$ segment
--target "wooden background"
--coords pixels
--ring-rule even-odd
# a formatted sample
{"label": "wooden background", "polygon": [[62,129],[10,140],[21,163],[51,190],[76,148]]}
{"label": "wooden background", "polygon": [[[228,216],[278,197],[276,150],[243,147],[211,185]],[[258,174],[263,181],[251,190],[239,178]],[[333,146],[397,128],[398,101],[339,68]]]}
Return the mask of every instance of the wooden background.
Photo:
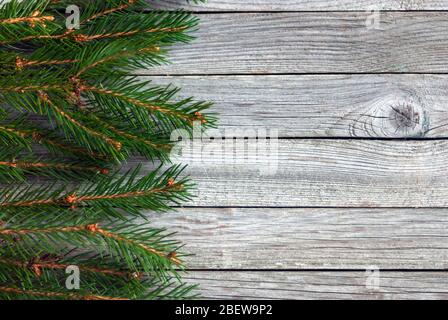
{"label": "wooden background", "polygon": [[[189,172],[198,185],[198,197],[190,206],[166,215],[153,217],[154,223],[178,232],[177,237],[187,244],[186,250],[196,254],[188,259],[190,281],[201,283],[204,298],[354,299],[448,298],[448,0],[210,0],[207,5],[185,5],[184,0],[159,1],[157,7],[165,9],[185,8],[196,12],[202,22],[194,44],[175,48],[171,55],[172,65],[157,69],[141,70],[140,75],[161,83],[171,82],[184,88],[183,94],[216,102],[214,109],[220,116],[220,131],[226,139],[213,140],[224,152],[204,153],[200,162],[191,154],[185,154],[181,160],[192,163]],[[249,136],[250,129],[260,132],[261,128],[278,131],[279,140],[273,143],[273,149],[242,162],[230,161],[232,156],[261,141]],[[367,9],[381,10],[379,28],[366,28]],[[380,288],[367,287],[368,267],[380,268]],[[277,159],[276,172],[270,172],[269,160],[274,153]],[[226,129],[240,129],[231,134]]]}

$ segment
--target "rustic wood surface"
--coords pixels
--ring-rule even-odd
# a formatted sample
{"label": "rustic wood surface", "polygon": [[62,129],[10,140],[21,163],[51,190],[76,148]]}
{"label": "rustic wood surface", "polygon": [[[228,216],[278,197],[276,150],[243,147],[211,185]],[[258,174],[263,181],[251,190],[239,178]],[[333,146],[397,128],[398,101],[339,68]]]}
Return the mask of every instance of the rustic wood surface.
{"label": "rustic wood surface", "polygon": [[262,270],[341,269],[365,269],[373,265],[383,269],[448,269],[448,209],[367,209],[289,208],[183,208],[174,213],[161,216],[150,215],[155,225],[166,227],[171,231],[179,232],[176,237],[186,242],[185,250],[197,254],[186,259],[188,266],[194,269],[250,269]]}
{"label": "rustic wood surface", "polygon": [[[205,142],[195,141],[192,146],[184,149],[184,154],[174,160],[189,165],[186,171],[197,184],[197,197],[190,205],[198,206],[251,207],[422,207],[448,207],[448,140],[389,141],[385,140],[282,139],[277,141],[259,139],[239,140],[227,139]],[[148,168],[153,168],[153,164],[147,164]]]}
{"label": "rustic wood surface", "polygon": [[253,130],[264,128],[277,128],[280,137],[296,138],[301,137],[311,138],[334,137],[411,138],[429,137],[434,138],[446,138],[448,134],[447,126],[448,122],[448,77],[444,75],[411,75],[407,74],[393,75],[373,75],[280,75],[240,76],[195,76],[151,77],[157,84],[174,83],[183,88],[181,95],[191,95],[204,100],[213,100],[215,104],[213,111],[219,114],[220,133],[242,138]]}
{"label": "rustic wood surface", "polygon": [[[171,65],[139,71],[138,75],[159,84],[173,83],[184,88],[180,95],[215,101],[214,110],[220,118],[219,129],[210,131],[202,142],[196,139],[191,150],[185,150],[175,161],[191,165],[186,171],[197,184],[196,198],[176,212],[163,215],[148,212],[147,216],[155,226],[177,231],[176,238],[186,243],[185,251],[194,254],[185,258],[189,268],[186,281],[200,284],[202,297],[213,299],[448,299],[448,0],[211,0],[205,5],[185,4],[185,0],[160,0],[154,6],[161,9],[187,9],[197,12],[202,21],[194,43],[173,48],[170,55]],[[371,283],[372,269],[380,271],[378,287]],[[371,17],[378,17],[379,26],[372,28]],[[155,164],[146,164],[147,171],[153,169]],[[369,10],[383,10],[377,16]]]}
{"label": "rustic wood surface", "polygon": [[[196,199],[178,212],[161,216],[148,213],[154,224],[178,231],[177,238],[187,243],[186,250],[196,255],[186,258],[190,268],[189,281],[201,283],[201,292],[205,298],[340,299],[448,299],[448,179],[447,81],[448,65],[448,1],[262,0],[252,1],[212,0],[206,5],[185,5],[183,0],[158,1],[158,8],[169,9],[184,8],[198,12],[202,22],[194,44],[172,48],[172,65],[138,71],[139,75],[151,78],[156,83],[173,83],[185,88],[181,95],[191,95],[216,102],[214,110],[220,117],[219,129],[208,133],[216,140],[195,141],[195,149],[185,151],[177,161],[191,163],[187,171],[198,184]],[[381,269],[380,287],[371,289],[366,282],[370,275],[365,270],[373,267]],[[368,9],[380,10],[377,28],[371,28],[372,14]],[[272,138],[265,150],[264,128]],[[248,150],[255,152],[246,157]]]}
{"label": "rustic wood surface", "polygon": [[367,272],[242,272],[212,272],[196,271],[191,273],[189,281],[201,284],[201,293],[204,298],[213,299],[321,299],[408,299],[448,299],[448,279],[444,273],[438,272],[380,272],[380,285],[379,289],[367,282],[368,276]]}
{"label": "rustic wood surface", "polygon": [[[175,10],[181,8],[197,12],[218,11],[292,11],[328,11],[332,10],[336,11],[347,10],[347,11],[354,10],[444,10],[448,9],[448,1],[444,0],[244,0],[208,0],[207,4],[185,4],[185,0],[160,0],[156,6],[161,9],[171,9]],[[154,2],[152,0],[147,1]]]}
{"label": "rustic wood surface", "polygon": [[201,15],[200,31],[195,32],[196,40],[193,44],[174,49],[171,56],[172,66],[143,70],[139,73],[152,74],[280,74],[303,73],[375,73],[384,72],[407,73],[446,73],[448,69],[448,56],[445,51],[448,46],[448,20],[446,12],[382,12],[379,17],[379,29],[366,28],[366,22],[371,13],[361,12],[292,12],[288,13],[229,13]]}

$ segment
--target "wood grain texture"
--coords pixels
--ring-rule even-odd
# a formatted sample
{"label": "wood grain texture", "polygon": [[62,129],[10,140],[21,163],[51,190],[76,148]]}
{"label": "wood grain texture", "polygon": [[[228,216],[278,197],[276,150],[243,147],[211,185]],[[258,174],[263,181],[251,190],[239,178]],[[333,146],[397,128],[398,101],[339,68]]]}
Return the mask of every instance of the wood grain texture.
{"label": "wood grain texture", "polygon": [[354,0],[261,0],[248,0],[244,1],[238,0],[210,0],[205,4],[186,4],[184,0],[163,0],[153,5],[157,8],[164,9],[177,9],[182,8],[199,12],[216,11],[316,11],[367,10],[448,10],[448,2],[445,0]]}
{"label": "wood grain texture", "polygon": [[228,272],[224,271],[214,272],[192,272],[188,278],[192,282],[199,283],[203,298],[213,299],[339,299],[448,299],[448,273],[430,272],[380,272],[380,288],[376,289],[370,286],[366,287],[367,277],[367,272]]}
{"label": "wood grain texture", "polygon": [[277,75],[243,76],[183,76],[150,78],[157,84],[167,84],[172,83],[183,88],[180,95],[186,97],[190,95],[202,100],[213,101],[215,104],[211,111],[218,113],[220,134],[229,137],[244,137],[252,130],[263,128],[278,129],[280,137],[329,137],[422,138],[426,137],[437,138],[448,138],[448,95],[448,75],[388,75],[299,75],[281,76]]}
{"label": "wood grain texture", "polygon": [[[262,129],[277,130],[280,138],[444,138],[448,137],[448,75],[415,75],[403,74],[397,75],[388,74],[384,75],[317,75],[209,76],[183,76],[157,77],[141,76],[144,81],[153,80],[153,85],[165,85],[172,84],[181,88],[178,99],[193,96],[198,100],[214,101],[214,105],[209,111],[218,115],[218,130],[209,130],[207,134],[213,137],[242,138],[253,135]],[[36,116],[30,116],[32,121],[42,126],[48,125],[48,119]]]}
{"label": "wood grain texture", "polygon": [[[378,141],[294,139],[271,140],[268,148],[252,153],[262,140],[217,140],[213,147],[199,144],[199,148],[183,154],[178,162],[191,164],[187,171],[198,184],[197,197],[190,208],[180,208],[179,212],[161,216],[148,213],[154,224],[178,232],[177,238],[187,244],[186,250],[197,255],[186,258],[190,269],[209,269],[191,272],[186,280],[200,284],[204,298],[218,299],[448,299],[448,272],[381,272],[380,289],[366,288],[368,273],[341,269],[364,269],[374,266],[383,269],[448,269],[448,181],[448,141]],[[154,82],[165,83],[171,81],[198,98],[215,101],[225,138],[252,136],[262,128],[277,130],[281,138],[446,138],[448,75],[373,74],[378,73],[448,73],[448,18],[443,12],[382,12],[378,30],[366,28],[367,9],[386,10],[448,10],[448,1],[398,0],[394,1],[310,0],[209,1],[206,6],[185,5],[183,0],[168,0],[157,4],[162,9],[184,8],[200,12],[237,11],[242,13],[223,13],[203,14],[201,29],[195,35],[199,38],[191,45],[174,48],[170,58],[174,63],[170,66],[138,71],[139,75],[187,75],[172,77],[156,77]],[[219,269],[257,269],[261,271],[224,271]],[[411,209],[406,207],[447,207],[441,208]],[[316,12],[333,10],[358,12]],[[279,11],[315,11],[297,13]],[[316,269],[334,269],[327,273]]]}
{"label": "wood grain texture", "polygon": [[[192,205],[204,206],[307,207],[446,207],[448,203],[448,140],[410,141],[320,140],[257,140],[251,139],[245,140],[228,140],[196,141],[185,146],[182,155],[174,160],[190,166],[186,171],[198,185],[197,192],[198,196]],[[154,167],[148,164],[148,169]]]}
{"label": "wood grain texture", "polygon": [[198,39],[192,44],[174,48],[170,56],[171,66],[138,71],[143,74],[257,74],[326,73],[430,72],[448,72],[448,21],[446,13],[430,12],[383,12],[380,16],[379,30],[367,28],[366,23],[369,13],[355,12],[314,13],[261,13],[219,14],[203,15],[200,30],[194,34]]}
{"label": "wood grain texture", "polygon": [[194,269],[268,269],[274,270],[297,269],[365,269],[373,265],[383,269],[448,269],[448,209],[345,209],[239,208],[182,208],[178,212],[164,215],[147,214],[156,227],[165,227],[169,230],[177,233],[176,238],[187,244],[184,250],[195,255],[186,258],[187,267]]}

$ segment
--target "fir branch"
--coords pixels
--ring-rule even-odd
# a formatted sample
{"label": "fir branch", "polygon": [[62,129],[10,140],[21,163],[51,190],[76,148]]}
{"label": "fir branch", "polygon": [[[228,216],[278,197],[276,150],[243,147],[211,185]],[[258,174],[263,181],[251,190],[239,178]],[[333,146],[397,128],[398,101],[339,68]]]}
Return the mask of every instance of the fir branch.
{"label": "fir branch", "polygon": [[0,92],[14,92],[18,93],[33,92],[43,91],[54,90],[60,90],[64,88],[59,85],[32,85],[28,86],[12,86],[0,87]]}
{"label": "fir branch", "polygon": [[9,255],[23,251],[26,255],[39,256],[43,251],[52,254],[59,252],[64,245],[79,248],[94,248],[102,255],[108,256],[116,263],[125,263],[126,269],[132,272],[144,272],[146,275],[160,279],[167,279],[178,274],[176,268],[183,268],[178,252],[179,248],[176,242],[165,239],[167,235],[162,234],[163,230],[153,229],[135,225],[124,224],[118,225],[114,223],[104,228],[94,224],[65,225],[58,222],[49,224],[41,228],[24,228],[25,226],[15,223],[13,227],[4,226],[0,231],[0,237],[4,242],[2,251]]}
{"label": "fir branch", "polygon": [[110,132],[110,135],[114,135],[123,145],[123,149],[127,149],[140,155],[144,156],[148,159],[153,161],[157,159],[163,162],[169,162],[169,154],[172,149],[172,142],[169,138],[169,135],[162,132],[157,132],[154,134],[149,134],[145,131],[138,131],[130,128],[122,129],[120,127],[121,119],[112,119],[103,115],[103,117],[101,118],[91,113],[88,118],[98,125],[104,128],[105,131]]}
{"label": "fir branch", "polygon": [[11,161],[0,161],[0,180],[13,181],[26,181],[26,175],[35,175],[65,180],[69,179],[73,180],[80,179],[93,179],[98,174],[106,175],[110,172],[108,168],[102,168],[94,166],[87,166],[76,163],[66,163],[43,161],[33,160],[35,161],[25,160],[15,160]]}
{"label": "fir branch", "polygon": [[11,145],[15,148],[20,147],[18,148],[31,150],[31,144],[27,138],[28,137],[33,135],[32,133],[28,133],[24,131],[16,129],[15,126],[5,125],[0,125],[0,144],[6,145]]}
{"label": "fir branch", "polygon": [[27,23],[30,27],[34,27],[38,24],[42,25],[44,27],[46,26],[45,22],[50,21],[54,21],[54,16],[42,16],[40,11],[36,10],[28,17],[9,18],[7,19],[0,19],[0,25],[11,24],[23,23]]}
{"label": "fir branch", "polygon": [[31,37],[43,35],[48,35],[58,29],[57,23],[54,15],[45,13],[50,0],[30,1],[24,1],[12,0],[0,7],[0,23],[1,27],[0,38],[0,44],[4,45],[9,43],[13,43],[17,40],[18,34],[21,37]]}
{"label": "fir branch", "polygon": [[[30,270],[38,277],[40,277],[43,269],[58,270],[66,270],[71,264],[58,263],[58,262],[41,260],[40,258],[32,259],[25,261],[10,259],[0,257],[0,264],[2,264],[25,269]],[[142,274],[137,272],[122,271],[118,270],[95,267],[90,266],[86,265],[82,265],[76,264],[80,271],[94,273],[98,273],[103,275],[121,277],[125,279],[138,279],[142,277]]]}
{"label": "fir branch", "polygon": [[72,141],[65,141],[64,139],[53,132],[48,130],[39,129],[26,122],[23,117],[20,117],[9,121],[9,123],[0,124],[0,143],[6,146],[11,145],[30,151],[32,150],[32,144],[35,143],[43,146],[52,153],[61,154],[79,158],[87,159],[91,162],[97,163],[97,167],[105,166],[107,158],[105,155],[86,150],[86,149],[75,145]]}
{"label": "fir branch", "polygon": [[110,14],[114,12],[123,10],[128,8],[137,2],[134,0],[128,0],[126,1],[122,1],[125,2],[115,7],[109,8],[111,9],[106,9],[98,13],[94,14],[88,18],[82,21],[81,24],[84,24],[100,17]]}
{"label": "fir branch", "polygon": [[24,58],[18,57],[16,57],[15,64],[16,69],[18,70],[22,70],[23,68],[33,66],[33,67],[37,66],[46,65],[60,65],[79,62],[80,61],[75,59],[57,60],[46,60],[42,61],[36,60],[28,60]]}
{"label": "fir branch", "polygon": [[94,129],[88,128],[75,119],[70,115],[55,105],[48,95],[43,91],[38,91],[38,96],[41,102],[47,105],[56,112],[59,116],[59,118],[63,120],[71,126],[77,129],[85,132],[91,136],[103,141],[107,144],[111,145],[112,147],[118,151],[121,149],[121,142],[115,141],[111,138],[107,136],[102,133],[95,131]]}
{"label": "fir branch", "polygon": [[0,45],[4,45],[9,44],[15,42],[25,42],[39,40],[71,40],[75,42],[82,43],[98,40],[118,38],[123,37],[127,37],[144,33],[176,33],[184,31],[188,29],[188,26],[179,26],[181,27],[163,28],[135,29],[127,31],[115,32],[92,34],[84,34],[79,32],[75,33],[74,29],[70,30],[58,35],[36,35],[24,37],[19,39],[15,41],[6,41],[0,42]]}
{"label": "fir branch", "polygon": [[155,52],[160,52],[160,47],[155,46],[151,46],[153,47],[144,48],[133,51],[122,51],[106,57],[100,60],[94,62],[82,68],[74,77],[78,78],[84,73],[89,70],[98,66],[98,65],[103,64],[116,59],[134,55],[142,53]]}
{"label": "fir branch", "polygon": [[[78,41],[76,35],[73,35],[76,29],[70,29],[65,32],[61,34],[57,35],[46,34],[34,35],[29,36],[16,40],[16,42],[25,42],[34,40],[47,39],[54,40],[67,39],[72,37],[76,41]],[[41,13],[37,10],[29,17],[13,18],[3,20],[6,22],[11,21],[14,23],[25,22],[29,23],[33,27],[38,23],[42,24],[45,27],[44,21],[54,21],[54,16],[38,17],[34,15]],[[136,3],[136,0],[127,0],[127,3],[118,6],[114,8],[107,9],[101,12],[93,14],[89,17],[81,21],[79,25],[83,25],[96,19],[107,15],[117,11],[123,10]],[[0,45],[3,45],[14,42],[14,39],[13,40],[0,42]],[[80,35],[81,38],[84,35]],[[1,25],[1,19],[0,22]]]}
{"label": "fir branch", "polygon": [[132,30],[112,33],[104,33],[92,35],[87,35],[80,33],[73,35],[73,40],[77,42],[86,42],[103,39],[110,38],[126,37],[142,33],[157,33],[174,32],[178,32],[186,30],[189,26],[180,26],[182,27],[164,28],[152,28],[143,30],[139,29]]}
{"label": "fir branch", "polygon": [[180,260],[176,258],[176,254],[173,252],[166,254],[143,243],[140,243],[131,239],[126,238],[118,234],[100,228],[98,224],[89,224],[91,225],[86,225],[63,227],[57,227],[41,229],[0,229],[0,236],[20,236],[38,234],[67,233],[75,233],[88,232],[94,235],[99,235],[104,238],[128,245],[138,247],[150,254],[156,255],[162,258],[167,259],[171,262],[177,265],[181,264]]}
{"label": "fir branch", "polygon": [[167,202],[178,203],[191,199],[188,189],[191,185],[186,178],[180,178],[175,182],[183,170],[178,166],[173,166],[161,174],[156,170],[137,180],[137,176],[141,170],[140,166],[120,176],[118,172],[113,176],[99,176],[97,180],[78,189],[64,193],[69,188],[65,187],[46,191],[53,187],[42,188],[42,192],[29,190],[18,194],[11,193],[7,188],[0,192],[0,210],[6,210],[12,208],[34,207],[38,206],[69,207],[73,208],[85,205],[109,212],[114,216],[119,216],[114,208],[120,208],[136,216],[140,215],[140,209],[150,209],[156,211],[165,211],[169,209]]}
{"label": "fir branch", "polygon": [[[165,63],[165,49],[172,44],[191,41],[190,33],[197,25],[197,19],[184,12],[145,11],[148,7],[144,0],[95,0],[21,1],[13,0],[0,9],[0,101],[8,106],[0,109],[0,142],[5,150],[0,157],[0,178],[19,183],[30,174],[57,178],[52,182],[41,184],[13,184],[0,188],[0,298],[59,299],[92,299],[187,298],[194,287],[178,282],[179,273],[184,267],[181,260],[180,244],[163,231],[128,219],[135,216],[143,217],[142,210],[165,211],[190,199],[191,182],[181,177],[182,168],[173,166],[164,171],[157,169],[141,177],[140,167],[123,174],[120,170],[107,177],[110,165],[122,161],[137,153],[153,160],[168,161],[172,143],[169,138],[171,130],[179,128],[191,130],[193,122],[201,122],[204,128],[213,126],[215,119],[205,111],[211,104],[190,99],[174,101],[178,88],[151,86],[128,75],[136,69]],[[59,283],[67,266],[77,264],[83,272],[83,289],[75,294],[64,289]],[[81,29],[65,30],[65,17],[59,13],[71,4],[82,5]],[[50,121],[46,129],[29,125],[23,118],[30,113],[44,116]],[[54,160],[47,154],[41,155],[39,144],[54,154],[70,157]],[[10,109],[23,115],[17,118],[7,119]],[[75,178],[85,178],[84,183],[72,185]]]}
{"label": "fir branch", "polygon": [[101,83],[101,87],[84,83],[81,80],[77,88],[82,93],[84,92],[90,104],[101,110],[105,113],[112,111],[128,122],[134,120],[138,121],[139,125],[150,128],[156,125],[160,126],[163,131],[168,132],[178,128],[191,128],[196,121],[201,123],[204,128],[214,125],[214,119],[210,115],[201,113],[211,105],[204,102],[193,102],[192,99],[187,99],[177,102],[170,102],[171,97],[179,91],[175,88],[166,88],[150,87],[148,82],[144,82],[131,77],[123,79],[104,79]]}
{"label": "fir branch", "polygon": [[[85,85],[81,85],[79,88],[80,91],[85,91],[97,93],[104,95],[108,95],[119,99],[134,105],[148,110],[151,112],[156,112],[161,113],[166,115],[175,116],[185,120],[190,120],[194,119],[188,116],[175,111],[142,101],[135,98],[129,97],[121,93],[111,90],[99,88],[93,86]],[[200,115],[196,115],[197,117]]]}
{"label": "fir branch", "polygon": [[[0,286],[17,287],[27,290],[60,292],[65,293],[72,293],[64,288],[66,266],[76,266],[81,273],[80,284],[80,289],[77,293],[83,295],[95,295],[126,298],[131,299],[172,299],[195,298],[191,291],[194,286],[184,284],[175,278],[169,278],[162,280],[150,276],[141,272],[133,272],[124,264],[102,253],[96,255],[91,252],[77,253],[72,249],[60,255],[45,253],[36,256],[33,252],[23,254],[23,252],[1,250],[2,259],[0,261]],[[11,298],[15,295],[7,296],[0,294],[0,298]]]}
{"label": "fir branch", "polygon": [[[84,148],[74,145],[74,143],[64,143],[58,142],[56,138],[52,138],[51,135],[47,134],[32,133],[31,136],[34,142],[45,146],[48,151],[55,153],[59,153],[77,157],[80,158],[86,158],[92,161],[97,162],[99,166],[104,166],[104,163],[108,161],[107,155],[102,154],[87,150]],[[63,140],[61,137],[59,140]]]}
{"label": "fir branch", "polygon": [[46,298],[60,298],[72,300],[130,300],[126,298],[107,297],[103,296],[91,295],[84,295],[71,293],[55,292],[47,292],[31,290],[21,289],[12,287],[8,287],[0,286],[0,292],[23,296],[32,296]]}

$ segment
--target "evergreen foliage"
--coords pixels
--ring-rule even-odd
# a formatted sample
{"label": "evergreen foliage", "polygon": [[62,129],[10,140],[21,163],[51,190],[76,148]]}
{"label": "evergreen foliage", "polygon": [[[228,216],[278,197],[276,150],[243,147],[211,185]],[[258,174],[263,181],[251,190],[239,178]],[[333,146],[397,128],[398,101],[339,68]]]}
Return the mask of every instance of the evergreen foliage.
{"label": "evergreen foliage", "polygon": [[[142,210],[164,212],[191,199],[191,182],[182,175],[182,167],[168,164],[172,144],[170,133],[176,129],[191,130],[197,121],[205,128],[214,126],[215,118],[207,110],[211,104],[190,99],[175,100],[179,89],[172,86],[157,86],[134,75],[140,70],[166,63],[166,53],[172,44],[192,41],[191,32],[197,28],[198,19],[183,11],[166,12],[151,10],[150,1],[136,0],[13,0],[0,7],[0,190],[0,299],[74,299],[97,300],[132,299],[180,299],[194,297],[193,286],[184,284],[181,279],[184,268],[180,243],[171,239],[172,235],[164,230],[150,227]],[[147,173],[141,165],[123,172],[122,167],[131,156],[142,156],[160,168]],[[80,290],[66,289],[66,268],[75,265],[81,272]],[[67,29],[65,11],[71,4],[80,7],[80,28]]]}

